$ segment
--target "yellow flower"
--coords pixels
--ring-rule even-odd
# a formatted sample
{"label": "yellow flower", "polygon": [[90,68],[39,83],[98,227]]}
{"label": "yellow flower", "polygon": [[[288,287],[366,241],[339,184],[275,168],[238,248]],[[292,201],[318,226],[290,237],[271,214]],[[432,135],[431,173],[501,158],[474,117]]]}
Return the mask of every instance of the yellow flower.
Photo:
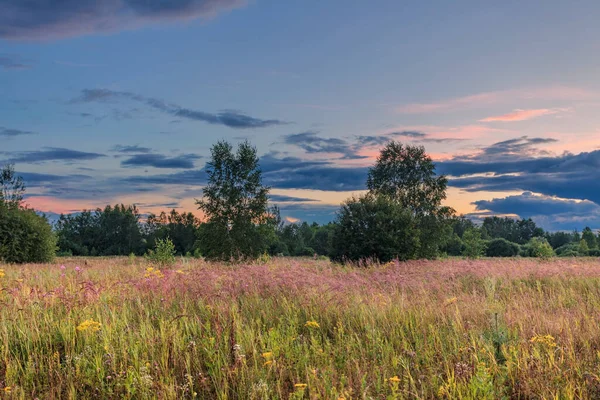
{"label": "yellow flower", "polygon": [[313,320],[310,320],[306,322],[304,326],[306,327],[313,328],[320,328],[320,327],[319,323]]}
{"label": "yellow flower", "polygon": [[76,329],[79,331],[90,331],[95,332],[100,330],[102,324],[91,319],[87,320],[86,320],[79,325]]}
{"label": "yellow flower", "polygon": [[175,271],[177,272],[175,273],[180,274],[185,274],[185,272],[183,270],[179,269]]}
{"label": "yellow flower", "polygon": [[397,383],[401,381],[399,377],[397,376],[398,375],[394,376],[388,379],[388,381],[393,383]]}
{"label": "yellow flower", "polygon": [[296,383],[294,386],[295,388],[303,390],[304,389],[307,387],[307,384],[303,383]]}
{"label": "yellow flower", "polygon": [[150,278],[154,277],[156,278],[160,278],[164,277],[163,273],[159,270],[156,269],[152,267],[147,267],[146,270],[144,277],[146,278]]}
{"label": "yellow flower", "polygon": [[10,386],[6,386],[3,390],[4,390],[4,392],[8,394],[11,393],[12,388]]}
{"label": "yellow flower", "polygon": [[4,269],[0,269],[0,278],[4,277],[5,276],[5,272]]}
{"label": "yellow flower", "polygon": [[267,360],[271,359],[273,355],[273,353],[271,352],[264,352],[266,353],[262,353],[262,357],[266,359]]}
{"label": "yellow flower", "polygon": [[457,302],[457,297],[451,297],[453,298],[449,298],[445,300],[444,305],[447,306],[453,304]]}
{"label": "yellow flower", "polygon": [[532,343],[539,343],[547,346],[552,348],[557,347],[557,345],[554,337],[548,334],[549,335],[537,335],[531,338],[530,341]]}
{"label": "yellow flower", "polygon": [[271,360],[267,360],[269,361],[264,362],[263,366],[269,366],[273,364],[273,361]]}

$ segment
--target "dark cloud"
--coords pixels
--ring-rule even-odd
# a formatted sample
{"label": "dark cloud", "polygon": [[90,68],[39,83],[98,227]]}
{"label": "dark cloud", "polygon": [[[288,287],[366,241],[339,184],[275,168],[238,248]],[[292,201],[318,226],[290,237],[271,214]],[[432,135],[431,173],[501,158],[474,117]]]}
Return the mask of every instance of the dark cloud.
{"label": "dark cloud", "polygon": [[529,192],[523,194],[490,200],[481,200],[473,203],[478,211],[482,211],[491,214],[515,214],[522,218],[531,218],[546,230],[564,230],[581,229],[586,226],[600,229],[600,205],[590,201],[580,201],[541,195],[535,195]]}
{"label": "dark cloud", "polygon": [[416,139],[421,139],[426,137],[427,135],[424,133],[416,131],[399,131],[395,132],[392,132],[388,134],[389,136],[396,137],[404,137]]}
{"label": "dark cloud", "polygon": [[296,197],[283,195],[271,194],[269,196],[270,201],[274,202],[275,203],[284,203],[305,202],[316,202],[317,200],[306,198]]}
{"label": "dark cloud", "polygon": [[153,150],[151,149],[146,147],[142,147],[138,145],[116,145],[110,150],[114,152],[125,153],[149,153]]}
{"label": "dark cloud", "polygon": [[342,154],[344,159],[361,159],[367,157],[358,155],[357,152],[360,148],[356,146],[349,144],[346,140],[338,138],[325,138],[318,135],[319,132],[311,131],[301,133],[291,134],[283,136],[283,143],[299,147],[309,154],[320,153],[335,153]]}
{"label": "dark cloud", "polygon": [[200,159],[200,156],[192,154],[185,154],[174,157],[170,157],[160,154],[136,154],[122,161],[120,165],[127,167],[136,167],[147,166],[157,168],[186,169],[190,169],[194,168],[194,160]]}
{"label": "dark cloud", "polygon": [[103,33],[135,28],[150,23],[209,18],[220,12],[230,10],[246,3],[241,0],[110,0],[105,1],[89,0],[37,0],[33,1],[13,0],[4,0],[1,5],[0,20],[0,39],[42,39],[57,38],[97,33]]}
{"label": "dark cloud", "polygon": [[[4,54],[0,54],[0,68],[11,70],[15,70],[28,69],[32,66],[19,58],[21,57]],[[2,18],[0,15],[0,33],[2,29],[2,24],[1,22]]]}
{"label": "dark cloud", "polygon": [[8,138],[26,135],[31,135],[36,133],[34,132],[21,130],[19,129],[14,129],[2,127],[0,127],[0,137],[10,137]]}
{"label": "dark cloud", "polygon": [[10,156],[7,162],[18,163],[22,162],[25,163],[37,163],[49,161],[84,161],[97,159],[106,156],[102,154],[90,152],[85,152],[63,148],[46,147],[39,151],[16,152],[4,153]]}
{"label": "dark cloud", "polygon": [[534,157],[530,155],[542,153],[533,146],[536,144],[547,143],[553,139],[533,138],[535,139],[520,138],[498,143],[482,150],[480,154],[465,158],[458,158],[437,163],[437,171],[451,176],[450,185],[470,191],[511,191],[516,190],[529,191],[563,198],[586,199],[600,204],[600,192],[599,188],[600,176],[600,150],[585,153],[575,154],[566,153],[560,156],[551,156]]}
{"label": "dark cloud", "polygon": [[202,111],[185,108],[179,106],[159,99],[149,98],[131,92],[115,91],[104,89],[84,89],[79,97],[72,100],[70,103],[108,102],[120,99],[127,99],[143,103],[152,108],[171,115],[182,118],[205,122],[210,124],[221,125],[236,129],[264,128],[272,126],[284,125],[289,123],[275,119],[265,120],[252,117],[233,110],[225,110],[215,114]]}

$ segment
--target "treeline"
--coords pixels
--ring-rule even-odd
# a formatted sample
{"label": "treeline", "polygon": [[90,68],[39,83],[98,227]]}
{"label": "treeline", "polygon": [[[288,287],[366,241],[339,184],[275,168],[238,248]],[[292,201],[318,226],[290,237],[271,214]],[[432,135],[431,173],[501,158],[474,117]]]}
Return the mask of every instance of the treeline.
{"label": "treeline", "polygon": [[288,224],[283,222],[278,208],[268,205],[269,187],[264,185],[256,149],[247,142],[241,143],[236,150],[229,142],[220,141],[211,148],[211,158],[205,168],[209,180],[203,189],[203,197],[195,202],[206,218],[201,221],[191,213],[172,212],[142,216],[136,207],[122,204],[60,217],[52,231],[45,218],[22,206],[24,186],[10,165],[4,168],[0,177],[0,259],[11,262],[39,262],[52,258],[56,249],[60,255],[88,256],[135,255],[149,254],[160,259],[159,248],[169,260],[174,254],[201,257],[213,260],[240,261],[268,255],[299,256],[326,256],[337,262],[376,260],[382,262],[422,258],[431,259],[443,256],[487,257],[505,257],[600,256],[600,237],[587,227],[581,232],[545,232],[530,219],[516,220],[509,218],[487,217],[480,226],[442,204],[446,198],[447,178],[436,174],[435,165],[422,146],[408,146],[392,141],[385,146],[368,174],[366,194],[348,199],[342,204],[334,221],[324,225],[313,223]]}

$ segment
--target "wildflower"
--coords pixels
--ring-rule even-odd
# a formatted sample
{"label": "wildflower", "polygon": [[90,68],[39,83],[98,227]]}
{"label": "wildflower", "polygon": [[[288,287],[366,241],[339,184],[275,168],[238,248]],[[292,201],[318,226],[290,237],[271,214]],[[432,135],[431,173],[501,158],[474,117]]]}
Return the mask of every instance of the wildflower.
{"label": "wildflower", "polygon": [[453,304],[457,302],[457,297],[451,297],[453,298],[449,298],[445,300],[444,305],[447,306]]}
{"label": "wildflower", "polygon": [[270,366],[274,363],[273,362],[272,360],[267,360],[269,361],[265,361],[263,365],[264,366]]}
{"label": "wildflower", "polygon": [[306,322],[304,326],[306,327],[313,328],[320,328],[320,327],[319,323],[313,320],[310,320]]}
{"label": "wildflower", "polygon": [[401,379],[396,375],[392,377],[387,380],[392,383],[397,383],[401,381]]}
{"label": "wildflower", "polygon": [[293,386],[296,388],[300,390],[302,390],[306,388],[307,386],[307,384],[303,383],[297,383]]}
{"label": "wildflower", "polygon": [[75,269],[76,272],[80,272],[83,270],[78,266],[76,266]]}
{"label": "wildflower", "polygon": [[61,265],[60,268],[60,269],[64,271],[66,268],[66,266],[65,265]]}
{"label": "wildflower", "polygon": [[9,386],[7,386],[3,389],[5,393],[10,394],[12,390],[13,389]]}
{"label": "wildflower", "polygon": [[175,273],[180,274],[185,274],[185,272],[183,270],[179,269],[175,271],[177,272]]}
{"label": "wildflower", "polygon": [[146,270],[144,277],[147,278],[163,278],[164,276],[162,272],[152,267],[147,267]]}
{"label": "wildflower", "polygon": [[5,272],[4,269],[0,269],[0,278],[4,277],[5,276]]}
{"label": "wildflower", "polygon": [[93,320],[94,319],[90,319],[82,322],[76,329],[79,331],[90,331],[95,332],[100,330],[102,324]]}
{"label": "wildflower", "polygon": [[557,347],[557,345],[554,337],[548,334],[549,335],[536,335],[530,339],[531,344],[532,343],[539,343],[547,346],[552,348]]}
{"label": "wildflower", "polygon": [[266,353],[262,353],[262,357],[266,359],[267,360],[268,360],[272,359],[273,353],[271,352],[264,352]]}

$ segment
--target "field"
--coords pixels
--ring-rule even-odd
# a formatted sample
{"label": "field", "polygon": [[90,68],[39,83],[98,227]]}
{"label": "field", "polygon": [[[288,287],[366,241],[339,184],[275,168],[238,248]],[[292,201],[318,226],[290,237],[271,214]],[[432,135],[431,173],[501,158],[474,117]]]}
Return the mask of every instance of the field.
{"label": "field", "polygon": [[64,258],[51,265],[0,265],[0,398],[31,399],[117,398],[204,399],[395,399],[413,398],[492,399],[498,398],[543,399],[600,398],[600,261],[592,259],[567,259],[544,261],[520,259],[414,261],[361,268],[340,267],[324,260],[279,258],[248,265],[235,266],[182,259],[170,269],[158,271],[141,258]]}

